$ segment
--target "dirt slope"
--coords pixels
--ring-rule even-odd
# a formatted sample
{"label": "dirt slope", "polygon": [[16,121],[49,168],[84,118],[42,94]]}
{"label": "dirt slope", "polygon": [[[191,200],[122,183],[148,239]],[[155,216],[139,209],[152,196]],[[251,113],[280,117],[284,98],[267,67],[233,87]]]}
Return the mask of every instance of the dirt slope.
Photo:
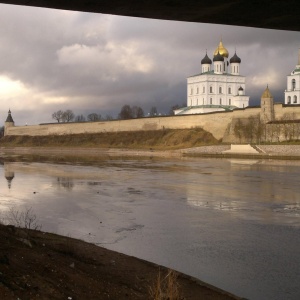
{"label": "dirt slope", "polygon": [[[16,228],[12,226],[6,226],[0,225],[0,300],[17,299],[64,299],[68,300],[85,299],[114,299],[118,300],[129,299],[153,299],[149,293],[149,289],[154,286],[160,269],[163,278],[166,274],[166,269],[145,261],[118,253],[90,244],[77,240],[52,234]],[[193,280],[189,277],[179,274],[177,280],[179,284],[180,299],[216,299],[220,300],[239,299],[202,283]]]}
{"label": "dirt slope", "polygon": [[119,132],[89,134],[67,135],[38,136],[34,137],[30,136],[6,136],[0,140],[0,147],[8,146],[13,147],[19,146],[28,147],[36,146],[43,147],[96,147],[108,148],[153,149],[159,149],[161,150],[186,148],[214,144],[219,142],[209,133],[200,128],[196,128],[194,129],[162,130],[154,131]]}

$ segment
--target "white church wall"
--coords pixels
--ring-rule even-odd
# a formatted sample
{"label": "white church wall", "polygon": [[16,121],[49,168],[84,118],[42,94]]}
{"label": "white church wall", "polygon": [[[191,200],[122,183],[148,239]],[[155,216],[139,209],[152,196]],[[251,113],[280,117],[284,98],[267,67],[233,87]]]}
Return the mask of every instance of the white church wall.
{"label": "white church wall", "polygon": [[291,73],[291,74],[287,76],[287,88],[285,91],[285,101],[284,99],[285,104],[289,104],[294,105],[300,104],[300,48],[298,51],[298,63],[295,68]]}
{"label": "white church wall", "polygon": [[[202,105],[222,105],[231,106],[235,105],[240,108],[247,107],[249,104],[249,97],[237,100],[233,98],[238,94],[239,87],[243,87],[245,92],[246,78],[239,75],[240,71],[240,59],[235,56],[235,62],[228,64],[229,59],[228,58],[229,53],[223,45],[221,40],[218,46],[214,53],[214,58],[217,55],[221,55],[224,61],[218,58],[213,62],[213,69],[210,69],[211,65],[206,62],[209,61],[209,57],[205,56],[201,67],[203,73],[187,78],[187,107],[192,107]],[[203,72],[208,70],[209,68],[210,72],[204,73]],[[228,74],[229,71],[233,74]]]}
{"label": "white church wall", "polygon": [[292,76],[287,76],[287,89],[285,92],[285,104],[300,104],[300,73],[299,73]]}

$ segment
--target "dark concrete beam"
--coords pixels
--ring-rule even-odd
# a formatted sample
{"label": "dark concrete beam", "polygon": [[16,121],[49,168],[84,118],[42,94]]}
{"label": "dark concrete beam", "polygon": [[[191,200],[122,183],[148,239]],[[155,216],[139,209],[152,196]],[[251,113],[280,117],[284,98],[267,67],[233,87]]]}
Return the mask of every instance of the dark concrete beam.
{"label": "dark concrete beam", "polygon": [[109,14],[147,18],[184,21],[204,23],[211,23],[254,27],[300,31],[299,13],[300,9],[300,0],[294,0],[215,0],[211,1],[205,0],[7,0],[1,1],[0,2],[10,4],[51,8],[69,10]]}

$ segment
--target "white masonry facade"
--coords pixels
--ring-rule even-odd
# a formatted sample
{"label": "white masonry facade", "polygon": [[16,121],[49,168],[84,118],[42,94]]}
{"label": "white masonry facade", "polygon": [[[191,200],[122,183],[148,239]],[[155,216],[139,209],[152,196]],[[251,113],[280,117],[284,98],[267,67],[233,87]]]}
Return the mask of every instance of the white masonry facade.
{"label": "white masonry facade", "polygon": [[291,74],[287,76],[287,88],[285,91],[285,104],[295,105],[300,104],[300,48],[298,51],[298,63],[295,68],[291,73]]}
{"label": "white masonry facade", "polygon": [[187,78],[187,106],[174,111],[175,115],[182,114],[190,114],[207,113],[217,111],[221,111],[232,110],[238,108],[244,108],[249,106],[249,96],[245,95],[246,85],[246,80],[245,76],[240,75],[240,70],[241,60],[236,53],[228,60],[229,54],[221,40],[218,46],[214,53],[213,61],[208,57],[207,53],[201,61],[201,73]]}

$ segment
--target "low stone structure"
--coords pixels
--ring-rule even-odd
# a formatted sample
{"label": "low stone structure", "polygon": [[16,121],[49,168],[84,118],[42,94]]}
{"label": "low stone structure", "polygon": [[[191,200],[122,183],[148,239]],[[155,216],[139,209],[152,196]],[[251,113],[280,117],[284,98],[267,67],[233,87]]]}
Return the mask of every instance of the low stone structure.
{"label": "low stone structure", "polygon": [[254,147],[249,144],[245,144],[247,145],[231,145],[231,148],[228,150],[223,151],[223,153],[236,154],[259,154],[259,151],[254,148]]}

